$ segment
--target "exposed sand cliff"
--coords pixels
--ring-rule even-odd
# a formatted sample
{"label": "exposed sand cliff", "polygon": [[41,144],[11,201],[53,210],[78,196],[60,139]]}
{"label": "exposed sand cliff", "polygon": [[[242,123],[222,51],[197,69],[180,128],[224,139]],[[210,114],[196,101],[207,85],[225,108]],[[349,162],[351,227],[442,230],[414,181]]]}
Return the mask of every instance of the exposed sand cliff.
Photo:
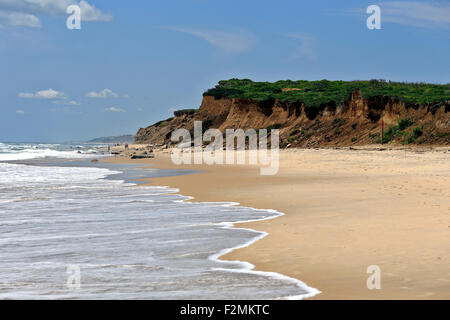
{"label": "exposed sand cliff", "polygon": [[[383,119],[385,126],[385,132],[392,131],[385,138],[385,143],[400,144],[421,144],[450,145],[450,101],[436,104],[406,104],[390,97],[382,96],[363,98],[359,90],[355,90],[342,104],[331,103],[315,108],[309,107],[300,102],[281,102],[277,100],[258,101],[249,99],[237,98],[217,98],[210,96],[204,96],[200,109],[194,113],[177,113],[175,117],[138,130],[135,143],[164,144],[170,144],[171,132],[179,128],[184,128],[192,132],[195,120],[203,121],[203,129],[217,128],[223,131],[228,128],[256,129],[267,128],[280,128],[281,147],[304,147],[364,145],[381,142],[380,123]],[[401,130],[395,127],[401,119],[408,119],[409,123],[407,127]]]}

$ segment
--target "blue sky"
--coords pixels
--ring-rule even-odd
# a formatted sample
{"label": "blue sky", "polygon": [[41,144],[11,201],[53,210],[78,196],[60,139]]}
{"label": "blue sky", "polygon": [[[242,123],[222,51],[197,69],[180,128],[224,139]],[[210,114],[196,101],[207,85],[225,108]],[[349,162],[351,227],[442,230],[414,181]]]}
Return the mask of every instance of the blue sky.
{"label": "blue sky", "polygon": [[[194,0],[134,1],[106,0],[0,0],[0,141],[35,141],[46,142],[81,141],[96,137],[132,133],[159,120],[170,117],[175,108],[196,108],[200,105],[203,91],[214,86],[220,79],[249,78],[259,81],[275,81],[281,79],[340,79],[347,80],[381,78],[398,81],[421,81],[439,83],[450,83],[450,1],[340,1]],[[66,6],[75,3],[82,7],[81,31],[66,29]],[[366,8],[373,3],[381,8],[382,30],[369,30],[366,26]]]}

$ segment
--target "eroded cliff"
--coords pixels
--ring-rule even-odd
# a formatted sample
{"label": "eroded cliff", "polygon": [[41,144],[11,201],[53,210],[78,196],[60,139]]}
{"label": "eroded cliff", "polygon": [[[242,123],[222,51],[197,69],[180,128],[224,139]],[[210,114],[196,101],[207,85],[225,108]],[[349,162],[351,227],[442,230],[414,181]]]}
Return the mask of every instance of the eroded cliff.
{"label": "eroded cliff", "polygon": [[271,99],[259,101],[246,98],[235,98],[217,97],[205,95],[199,110],[193,113],[175,113],[175,117],[138,130],[135,143],[156,144],[170,144],[171,132],[179,128],[184,128],[193,133],[194,121],[202,121],[204,130],[211,128],[218,128],[224,132],[228,128],[235,129],[240,128],[245,129],[278,128],[280,132],[280,147],[291,147],[345,146],[375,144],[381,142],[381,131],[380,124],[382,119],[385,127],[383,139],[384,143],[399,144],[421,144],[450,145],[450,100],[437,103],[427,103],[419,104],[402,102],[395,98],[387,96],[376,96],[364,98],[359,90],[354,90],[347,99],[339,103],[331,102],[314,107],[309,107],[301,102],[290,102]]}

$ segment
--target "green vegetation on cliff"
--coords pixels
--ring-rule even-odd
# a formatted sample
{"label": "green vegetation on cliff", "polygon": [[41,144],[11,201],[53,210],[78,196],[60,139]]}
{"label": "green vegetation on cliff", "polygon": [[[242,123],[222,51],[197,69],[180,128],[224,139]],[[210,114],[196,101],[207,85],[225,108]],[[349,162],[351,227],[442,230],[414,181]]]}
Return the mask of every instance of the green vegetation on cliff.
{"label": "green vegetation on cliff", "polygon": [[441,85],[437,84],[392,82],[383,80],[357,81],[330,81],[326,80],[314,81],[298,80],[300,81],[283,80],[272,83],[268,82],[254,82],[248,79],[232,79],[220,81],[216,87],[208,90],[204,93],[204,96],[213,96],[217,98],[247,98],[257,100],[277,99],[284,102],[302,102],[309,107],[317,107],[323,104],[335,103],[339,104],[346,100],[354,90],[359,89],[364,98],[380,96],[388,96],[399,100],[407,104],[439,103],[445,101],[450,100],[450,84]]}

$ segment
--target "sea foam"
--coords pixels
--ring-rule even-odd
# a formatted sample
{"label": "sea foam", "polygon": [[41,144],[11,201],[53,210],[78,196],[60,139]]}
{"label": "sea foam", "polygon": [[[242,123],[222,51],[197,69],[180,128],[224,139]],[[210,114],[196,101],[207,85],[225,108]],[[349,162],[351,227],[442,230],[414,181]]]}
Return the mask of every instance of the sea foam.
{"label": "sea foam", "polygon": [[[0,298],[63,299],[265,299],[292,298],[299,299],[317,294],[317,290],[309,287],[301,281],[275,273],[254,271],[254,266],[247,262],[220,260],[222,255],[237,248],[248,246],[267,234],[244,228],[233,228],[233,223],[276,218],[282,214],[272,210],[260,210],[238,206],[234,203],[197,203],[184,201],[191,198],[175,194],[178,190],[165,187],[143,187],[135,188],[133,184],[107,178],[119,171],[90,167],[78,168],[0,163],[0,273],[2,277],[0,284]],[[78,266],[81,276],[80,289],[72,290],[66,285],[69,275],[67,266]]]}

